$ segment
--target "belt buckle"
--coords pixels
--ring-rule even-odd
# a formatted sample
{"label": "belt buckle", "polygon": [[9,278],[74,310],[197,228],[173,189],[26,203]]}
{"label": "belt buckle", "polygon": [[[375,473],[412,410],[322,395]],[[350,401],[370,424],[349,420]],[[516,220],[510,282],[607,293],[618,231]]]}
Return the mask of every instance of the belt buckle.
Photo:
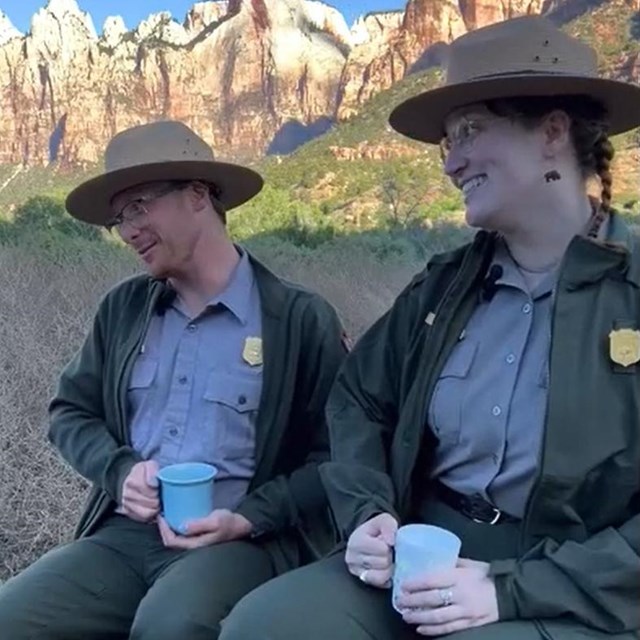
{"label": "belt buckle", "polygon": [[[485,500],[478,496],[474,496],[470,498],[468,506],[465,510],[467,512],[467,516],[473,521],[477,523],[493,525],[497,524],[500,520],[502,516],[502,511],[487,503]],[[478,516],[487,516],[483,518]]]}
{"label": "belt buckle", "polygon": [[473,517],[471,518],[473,522],[484,524],[494,525],[498,523],[502,515],[502,513],[498,508],[492,507],[493,516],[491,520],[481,520],[477,518]]}

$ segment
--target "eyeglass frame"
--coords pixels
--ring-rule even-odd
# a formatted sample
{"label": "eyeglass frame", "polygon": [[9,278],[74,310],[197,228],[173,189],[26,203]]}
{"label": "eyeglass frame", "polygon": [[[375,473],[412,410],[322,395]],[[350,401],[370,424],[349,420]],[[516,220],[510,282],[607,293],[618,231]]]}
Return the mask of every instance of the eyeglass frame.
{"label": "eyeglass frame", "polygon": [[[136,229],[140,228],[138,225],[141,219],[149,214],[148,208],[146,206],[163,197],[177,191],[185,189],[193,183],[189,181],[187,182],[172,182],[164,188],[153,194],[136,198],[124,205],[121,209],[109,222],[104,225],[106,229],[110,232],[114,229],[119,229],[126,223]],[[140,210],[132,216],[126,214],[125,210],[132,205],[136,205]]]}
{"label": "eyeglass frame", "polygon": [[[459,121],[454,128],[453,134],[445,134],[442,138],[439,144],[440,155],[442,163],[446,163],[448,156],[454,145],[460,150],[467,153],[472,147],[477,138],[482,132],[486,131],[486,125],[502,119],[496,116],[480,116],[470,117],[462,114]],[[468,133],[462,134],[462,128],[466,126]]]}

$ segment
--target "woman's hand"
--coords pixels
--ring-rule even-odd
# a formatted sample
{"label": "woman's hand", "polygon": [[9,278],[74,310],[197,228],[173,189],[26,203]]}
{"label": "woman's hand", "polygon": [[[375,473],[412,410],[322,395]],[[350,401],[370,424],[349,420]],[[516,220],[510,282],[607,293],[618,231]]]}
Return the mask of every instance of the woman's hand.
{"label": "woman's hand", "polygon": [[455,569],[426,577],[407,580],[401,587],[401,594],[396,600],[396,606],[402,611],[405,622],[417,626],[417,633],[426,636],[439,636],[495,622],[499,619],[498,608],[495,586],[488,574],[490,564],[466,559],[460,559]]}
{"label": "woman's hand", "polygon": [[358,527],[352,534],[349,539],[345,556],[345,561],[350,573],[369,585],[381,588],[386,588],[390,587],[393,570],[393,551],[398,524],[394,517],[386,513],[376,516]]}

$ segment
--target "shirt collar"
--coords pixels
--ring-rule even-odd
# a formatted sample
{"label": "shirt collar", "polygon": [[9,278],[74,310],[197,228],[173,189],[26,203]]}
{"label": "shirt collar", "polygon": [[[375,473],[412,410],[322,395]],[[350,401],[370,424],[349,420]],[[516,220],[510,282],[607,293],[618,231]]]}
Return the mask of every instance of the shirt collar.
{"label": "shirt collar", "polygon": [[248,258],[248,254],[236,245],[236,249],[240,255],[240,259],[233,272],[225,289],[217,295],[213,297],[208,301],[207,306],[211,307],[221,304],[231,311],[244,326],[249,319],[251,293],[254,282],[254,275]]}
{"label": "shirt collar", "polygon": [[[209,299],[206,306],[209,311],[219,306],[224,306],[239,320],[242,325],[246,325],[250,314],[251,294],[255,279],[252,267],[247,252],[235,244],[235,247],[241,258],[232,273],[227,285],[223,291]],[[175,296],[172,306],[182,313],[186,313],[179,296]]]}
{"label": "shirt collar", "polygon": [[510,286],[531,294],[531,296],[534,300],[544,296],[552,292],[557,280],[558,271],[557,268],[549,271],[541,282],[530,292],[523,276],[515,261],[508,250],[504,239],[500,238],[497,241],[492,265],[499,265],[502,269],[502,276],[496,280],[496,285],[506,286]]}

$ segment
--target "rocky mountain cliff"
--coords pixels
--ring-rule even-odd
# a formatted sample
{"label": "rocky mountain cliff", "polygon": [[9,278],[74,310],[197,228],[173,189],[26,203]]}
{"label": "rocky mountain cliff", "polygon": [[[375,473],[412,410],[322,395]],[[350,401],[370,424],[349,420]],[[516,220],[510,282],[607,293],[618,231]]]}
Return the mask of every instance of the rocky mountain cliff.
{"label": "rocky mountain cliff", "polygon": [[107,138],[131,124],[162,118],[181,118],[193,126],[225,156],[250,156],[263,153],[290,121],[310,128],[334,111],[339,82],[348,51],[349,32],[341,16],[329,8],[323,13],[321,3],[302,0],[235,0],[199,3],[190,11],[184,25],[173,21],[167,12],[154,15],[129,32],[120,18],[108,18],[99,38],[88,15],[81,12],[75,0],[52,0],[34,16],[28,35],[7,39],[0,49],[0,79],[3,89],[0,99],[0,163],[47,163],[52,156],[68,163],[88,164],[97,161]]}
{"label": "rocky mountain cliff", "polygon": [[[192,126],[212,144],[220,157],[251,160],[269,153],[287,153],[306,140],[326,131],[333,121],[352,118],[370,98],[412,72],[438,64],[449,41],[466,31],[518,15],[545,12],[562,22],[602,5],[638,5],[640,0],[409,0],[404,11],[368,14],[349,28],[339,11],[317,0],[219,0],[194,4],[181,24],[165,12],[154,14],[130,31],[120,17],[108,17],[99,36],[90,16],[81,10],[76,0],[52,0],[33,17],[29,33],[21,35],[0,12],[0,164],[43,165],[54,159],[63,164],[86,166],[98,162],[107,139],[119,130],[137,123],[164,118],[180,118]],[[640,63],[637,48],[607,61],[611,74],[638,81]]]}

